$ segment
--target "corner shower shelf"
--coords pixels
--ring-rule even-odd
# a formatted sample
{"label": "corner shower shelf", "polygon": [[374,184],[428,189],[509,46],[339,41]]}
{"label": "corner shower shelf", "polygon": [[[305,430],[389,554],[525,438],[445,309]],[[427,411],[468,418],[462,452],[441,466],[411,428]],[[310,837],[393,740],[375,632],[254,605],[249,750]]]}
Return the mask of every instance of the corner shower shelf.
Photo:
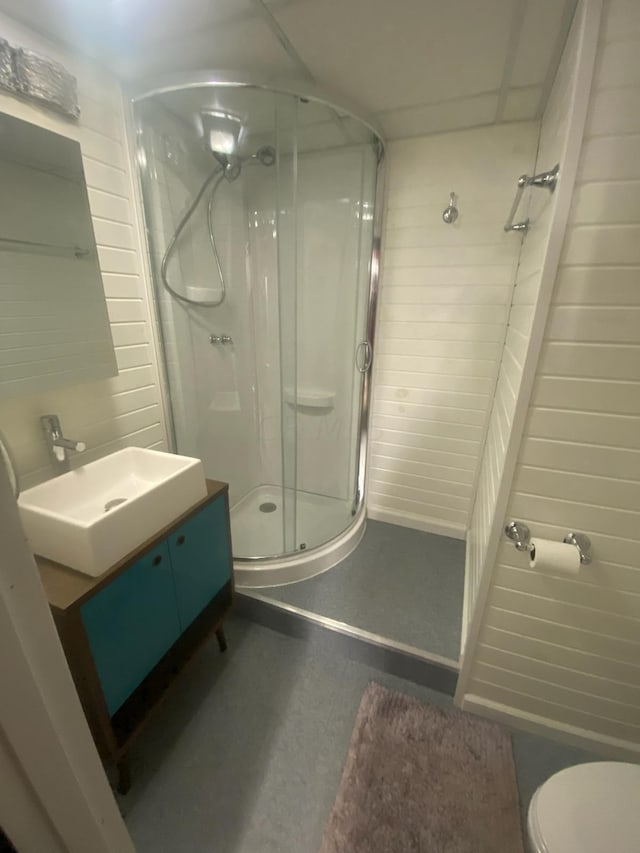
{"label": "corner shower shelf", "polygon": [[296,389],[290,388],[285,388],[284,393],[284,400],[293,407],[302,408],[328,409],[333,409],[335,398],[335,392],[314,388],[303,388]]}
{"label": "corner shower shelf", "polygon": [[218,287],[212,287],[193,285],[186,285],[185,290],[185,294],[188,298],[197,302],[210,302],[219,300],[222,295],[222,289]]}

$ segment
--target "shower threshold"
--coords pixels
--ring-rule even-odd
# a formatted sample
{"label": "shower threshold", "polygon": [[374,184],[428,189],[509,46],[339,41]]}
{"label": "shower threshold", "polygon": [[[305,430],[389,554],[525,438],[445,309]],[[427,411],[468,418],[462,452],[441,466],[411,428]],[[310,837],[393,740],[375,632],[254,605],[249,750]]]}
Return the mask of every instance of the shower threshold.
{"label": "shower threshold", "polygon": [[454,696],[459,670],[459,661],[409,645],[394,640],[277,600],[260,590],[242,590],[236,600],[236,612],[241,616],[283,634],[305,640],[388,673]]}

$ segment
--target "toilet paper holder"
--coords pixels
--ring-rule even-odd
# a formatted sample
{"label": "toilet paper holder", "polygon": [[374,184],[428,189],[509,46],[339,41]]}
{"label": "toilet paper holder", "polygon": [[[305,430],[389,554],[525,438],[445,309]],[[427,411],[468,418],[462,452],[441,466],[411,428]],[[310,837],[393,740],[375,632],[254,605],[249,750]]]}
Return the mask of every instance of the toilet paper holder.
{"label": "toilet paper holder", "polygon": [[518,551],[530,551],[532,547],[530,543],[530,528],[524,523],[517,521],[511,521],[505,528],[505,533],[508,538],[514,542],[515,546]]}
{"label": "toilet paper holder", "polygon": [[562,539],[565,544],[572,544],[577,548],[580,555],[580,563],[583,565],[588,565],[592,563],[592,558],[589,552],[591,547],[591,540],[586,534],[570,532]]}
{"label": "toilet paper holder", "polygon": [[[517,550],[530,552],[532,550],[530,528],[524,523],[517,521],[510,521],[505,528],[505,533],[508,538],[513,541]],[[592,562],[592,558],[590,554],[591,543],[590,538],[586,535],[581,533],[569,532],[563,539],[563,543],[573,545],[577,548],[580,555],[580,563],[583,565],[588,565]]]}

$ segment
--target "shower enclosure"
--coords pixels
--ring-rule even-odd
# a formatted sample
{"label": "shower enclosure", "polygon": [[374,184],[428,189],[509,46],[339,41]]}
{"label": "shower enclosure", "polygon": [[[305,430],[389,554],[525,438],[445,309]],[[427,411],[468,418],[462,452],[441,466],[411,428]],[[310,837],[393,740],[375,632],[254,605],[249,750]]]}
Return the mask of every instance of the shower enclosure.
{"label": "shower enclosure", "polygon": [[274,87],[216,73],[167,80],[133,97],[137,151],[175,451],[201,458],[208,477],[229,482],[233,549],[239,584],[260,586],[302,579],[331,566],[354,547],[364,531],[364,476],[379,249],[379,204],[383,144],[374,124],[319,94],[308,85]]}

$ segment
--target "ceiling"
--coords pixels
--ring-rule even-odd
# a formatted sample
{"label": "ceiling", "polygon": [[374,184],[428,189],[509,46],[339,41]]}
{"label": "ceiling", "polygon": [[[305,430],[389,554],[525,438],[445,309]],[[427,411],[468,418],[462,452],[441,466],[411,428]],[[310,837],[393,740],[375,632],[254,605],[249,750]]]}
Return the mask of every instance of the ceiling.
{"label": "ceiling", "polygon": [[10,16],[102,60],[126,80],[152,76],[158,72],[212,68],[254,72],[263,77],[303,76],[351,100],[376,116],[387,138],[399,138],[493,123],[538,118],[545,103],[577,0],[287,0],[0,0],[0,7]]}

